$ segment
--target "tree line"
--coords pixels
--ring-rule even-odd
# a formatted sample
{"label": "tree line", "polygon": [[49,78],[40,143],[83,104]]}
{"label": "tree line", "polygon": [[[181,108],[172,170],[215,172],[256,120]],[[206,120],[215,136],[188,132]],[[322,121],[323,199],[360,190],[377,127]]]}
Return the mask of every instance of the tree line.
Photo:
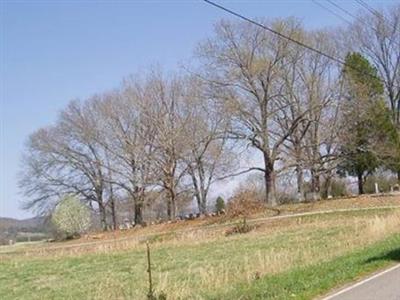
{"label": "tree line", "polygon": [[[263,175],[266,204],[273,206],[279,204],[276,193],[277,180],[286,173],[296,182],[296,201],[305,201],[304,183],[308,181],[313,201],[326,197],[335,176],[356,176],[360,194],[366,178],[379,168],[390,170],[400,177],[400,5],[395,5],[377,15],[363,14],[351,25],[345,28],[308,31],[296,18],[259,21],[277,31],[334,57],[345,57],[344,65],[247,22],[222,20],[215,25],[214,34],[200,43],[194,52],[197,67],[189,66],[175,74],[166,74],[158,68],[150,68],[143,74],[130,76],[115,90],[94,95],[87,100],[73,100],[60,114],[55,124],[38,129],[30,136],[25,149],[19,183],[27,198],[24,207],[42,213],[51,212],[64,195],[73,193],[97,213],[104,229],[111,223],[117,229],[116,211],[120,200],[133,203],[134,222],[142,224],[144,207],[155,201],[162,203],[168,219],[175,220],[179,205],[195,200],[199,214],[205,214],[210,200],[210,189],[217,181],[249,172],[258,172]],[[262,165],[256,164],[243,168],[240,162],[247,153],[261,158]]]}

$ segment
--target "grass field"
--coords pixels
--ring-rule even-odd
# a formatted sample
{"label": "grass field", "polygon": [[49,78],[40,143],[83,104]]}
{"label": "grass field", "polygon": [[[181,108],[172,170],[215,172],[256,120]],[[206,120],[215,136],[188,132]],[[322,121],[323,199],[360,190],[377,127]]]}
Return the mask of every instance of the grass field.
{"label": "grass field", "polygon": [[312,206],[300,205],[285,209],[287,214],[335,209],[352,209],[381,206],[377,209],[343,211],[263,220],[259,215],[253,217],[256,228],[247,234],[225,235],[226,230],[232,227],[227,219],[211,223],[207,220],[185,224],[171,224],[163,226],[153,226],[123,234],[112,239],[112,235],[105,236],[104,240],[93,242],[85,240],[47,245],[40,244],[6,247],[0,250],[0,299],[146,299],[147,283],[145,241],[151,244],[154,285],[157,292],[164,292],[168,299],[311,299],[356,278],[400,260],[400,209],[383,207],[400,204],[400,197],[387,199],[365,199],[360,203],[359,199],[330,201]]}

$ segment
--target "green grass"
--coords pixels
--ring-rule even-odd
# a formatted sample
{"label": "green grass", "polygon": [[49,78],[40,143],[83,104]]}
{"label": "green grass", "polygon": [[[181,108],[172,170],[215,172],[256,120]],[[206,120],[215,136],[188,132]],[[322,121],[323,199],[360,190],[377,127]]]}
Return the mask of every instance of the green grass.
{"label": "green grass", "polygon": [[[343,283],[398,260],[400,255],[400,234],[389,230],[384,232],[377,238],[368,234],[372,220],[393,220],[394,210],[376,212],[372,211],[338,213],[324,216],[310,216],[283,221],[281,227],[268,228],[268,224],[254,232],[226,237],[222,231],[216,238],[200,240],[195,237],[181,242],[173,242],[174,236],[152,238],[152,258],[154,282],[157,291],[165,291],[169,299],[262,299],[309,299]],[[47,256],[31,255],[4,255],[0,261],[0,299],[145,299],[147,291],[147,281],[145,248],[142,243],[129,250],[111,252],[70,255],[52,254]],[[260,274],[259,279],[255,279],[255,274]],[[368,243],[375,238],[375,244]]]}
{"label": "green grass", "polygon": [[235,286],[227,293],[210,293],[204,298],[214,299],[311,299],[345,283],[358,279],[363,275],[367,274],[396,262],[400,262],[400,234],[396,234],[385,240],[370,246],[362,250],[340,257],[328,262],[311,265],[307,267],[295,269],[285,273],[272,276],[265,276],[259,279],[254,279],[252,283],[248,284],[240,284]]}

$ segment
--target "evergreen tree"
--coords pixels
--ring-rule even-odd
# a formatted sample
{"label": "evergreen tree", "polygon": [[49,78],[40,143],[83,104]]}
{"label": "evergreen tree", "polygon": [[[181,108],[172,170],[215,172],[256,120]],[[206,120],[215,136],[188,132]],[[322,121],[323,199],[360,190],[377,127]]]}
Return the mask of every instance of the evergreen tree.
{"label": "evergreen tree", "polygon": [[343,69],[342,73],[346,97],[343,106],[342,120],[343,124],[343,131],[341,135],[341,162],[339,165],[339,173],[343,175],[347,174],[358,177],[358,184],[359,194],[364,194],[363,184],[367,176],[373,173],[378,166],[382,165],[384,160],[388,157],[391,151],[389,146],[394,137],[392,124],[390,120],[390,114],[383,100],[384,87],[381,80],[378,76],[377,71],[369,62],[368,60],[358,53],[349,53],[346,58],[346,65]]}
{"label": "evergreen tree", "polygon": [[219,196],[216,200],[215,208],[217,213],[218,213],[222,212],[225,208],[225,202],[223,198]]}

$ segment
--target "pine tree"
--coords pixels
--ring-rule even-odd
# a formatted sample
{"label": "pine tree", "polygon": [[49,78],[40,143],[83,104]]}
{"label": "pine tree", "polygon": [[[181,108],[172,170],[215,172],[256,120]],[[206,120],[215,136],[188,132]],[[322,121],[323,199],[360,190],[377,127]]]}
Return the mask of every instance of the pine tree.
{"label": "pine tree", "polygon": [[364,194],[363,184],[367,176],[373,173],[376,168],[380,166],[389,154],[388,146],[393,139],[393,127],[390,121],[390,114],[384,102],[383,98],[384,88],[381,80],[378,76],[377,71],[369,62],[368,60],[358,53],[349,53],[346,58],[346,65],[342,71],[344,87],[346,92],[345,103],[343,103],[343,111],[342,120],[344,129],[341,138],[341,162],[339,165],[339,173],[343,175],[347,174],[358,177],[358,184],[359,194]]}

